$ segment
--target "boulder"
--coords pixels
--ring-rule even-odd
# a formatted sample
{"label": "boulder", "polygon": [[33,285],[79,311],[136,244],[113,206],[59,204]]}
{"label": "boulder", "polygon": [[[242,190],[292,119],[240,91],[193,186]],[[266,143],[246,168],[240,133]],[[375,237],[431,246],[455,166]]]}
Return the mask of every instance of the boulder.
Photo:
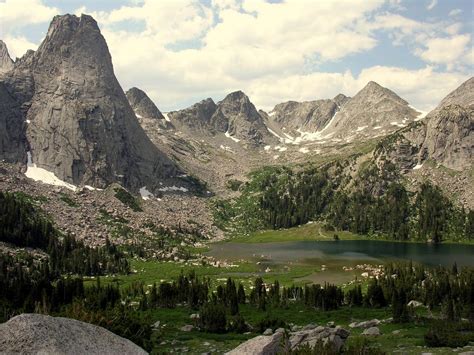
{"label": "boulder", "polygon": [[262,335],[251,339],[241,344],[236,348],[225,354],[232,355],[240,355],[244,354],[261,355],[273,355],[286,350],[287,349],[282,349],[282,345],[283,333],[279,332],[269,336]]}
{"label": "boulder", "polygon": [[101,327],[79,321],[73,319],[36,314],[21,314],[0,325],[0,348],[2,353],[45,354],[148,354],[144,350],[132,342],[117,335]]}
{"label": "boulder", "polygon": [[192,325],[185,325],[179,329],[182,331],[187,332],[191,332],[194,328],[194,326]]}
{"label": "boulder", "polygon": [[263,333],[263,335],[271,335],[273,334],[273,330],[270,328],[266,329]]}
{"label": "boulder", "polygon": [[379,325],[381,322],[377,319],[373,319],[371,320],[360,322],[355,322],[350,324],[349,327],[352,328],[360,328],[365,329]]}
{"label": "boulder", "polygon": [[423,306],[423,303],[415,300],[412,300],[406,304],[410,307],[414,307],[415,308]]}
{"label": "boulder", "polygon": [[362,335],[371,336],[377,336],[381,335],[380,329],[378,327],[374,326],[369,328],[368,328],[363,331]]}

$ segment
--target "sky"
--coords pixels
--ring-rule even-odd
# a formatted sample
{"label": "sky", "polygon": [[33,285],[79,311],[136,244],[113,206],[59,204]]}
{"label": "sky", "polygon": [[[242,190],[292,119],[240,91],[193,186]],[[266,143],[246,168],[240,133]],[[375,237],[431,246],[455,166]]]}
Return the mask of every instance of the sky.
{"label": "sky", "polygon": [[181,109],[208,97],[218,101],[234,90],[243,90],[259,109],[270,110],[278,103],[290,100],[303,101],[334,97],[340,92],[352,97],[371,80],[394,91],[416,108],[425,111],[433,109],[443,97],[473,75],[474,54],[473,49],[474,23],[472,0],[193,0],[0,0],[0,38],[6,43],[13,58],[20,57],[29,49],[36,49],[44,37],[53,16],[66,13],[92,15],[97,21],[111,52],[116,75],[124,90],[134,86],[144,89],[162,111]]}

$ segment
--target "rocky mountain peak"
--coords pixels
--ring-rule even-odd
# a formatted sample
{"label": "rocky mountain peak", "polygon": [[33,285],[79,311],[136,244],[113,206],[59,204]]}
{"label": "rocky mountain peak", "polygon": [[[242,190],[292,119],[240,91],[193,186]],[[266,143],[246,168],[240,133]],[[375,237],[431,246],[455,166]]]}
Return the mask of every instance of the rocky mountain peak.
{"label": "rocky mountain peak", "polygon": [[154,103],[143,90],[133,87],[126,92],[127,98],[131,106],[137,115],[142,117],[158,119],[164,120],[165,118],[163,115]]}
{"label": "rocky mountain peak", "polygon": [[7,72],[13,69],[14,64],[9,54],[6,44],[1,40],[0,41],[0,74]]}
{"label": "rocky mountain peak", "polygon": [[398,129],[406,126],[417,118],[420,113],[409,106],[407,102],[392,91],[380,85],[373,81],[371,81],[352,98],[347,100],[339,112],[334,117],[325,129],[325,136],[334,141],[339,141],[344,140],[348,143],[358,136],[369,137],[375,137],[388,134]]}
{"label": "rocky mountain peak", "polygon": [[143,130],[114,74],[110,53],[96,22],[91,16],[62,15],[54,17],[46,36],[36,52],[32,53],[9,73],[8,85],[17,100],[24,108],[27,123],[26,136],[33,164],[54,174],[63,181],[77,185],[89,185],[102,188],[114,182],[118,182],[135,191],[145,186],[151,191],[159,188],[159,184],[180,174],[175,164],[153,145]]}
{"label": "rocky mountain peak", "polygon": [[244,92],[240,91],[236,91],[227,95],[223,100],[218,103],[218,111],[221,111],[224,116],[228,116],[229,115],[233,116],[238,115],[240,119],[243,119],[252,122],[257,121],[262,119],[257,110],[249,98]]}
{"label": "rocky mountain peak", "polygon": [[333,100],[339,107],[341,107],[345,104],[350,100],[350,97],[348,97],[345,95],[341,93],[340,93],[334,97]]}

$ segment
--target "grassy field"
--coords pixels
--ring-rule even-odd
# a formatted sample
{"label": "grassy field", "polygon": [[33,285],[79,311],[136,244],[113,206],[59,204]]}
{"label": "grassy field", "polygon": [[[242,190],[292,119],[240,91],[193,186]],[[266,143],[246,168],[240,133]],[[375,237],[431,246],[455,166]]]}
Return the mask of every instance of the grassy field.
{"label": "grassy field", "polygon": [[298,241],[312,241],[333,240],[334,235],[337,234],[340,240],[345,240],[364,239],[362,237],[347,231],[339,231],[337,232],[325,230],[320,223],[314,222],[301,226],[288,229],[274,230],[269,230],[252,233],[248,235],[240,236],[231,239],[232,242],[247,243],[264,243],[275,242]]}

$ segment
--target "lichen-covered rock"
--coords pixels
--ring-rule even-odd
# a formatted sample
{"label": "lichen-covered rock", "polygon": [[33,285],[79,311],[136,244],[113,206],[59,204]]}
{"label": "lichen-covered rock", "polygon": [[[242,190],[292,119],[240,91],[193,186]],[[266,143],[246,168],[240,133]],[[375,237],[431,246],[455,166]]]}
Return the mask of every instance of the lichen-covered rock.
{"label": "lichen-covered rock", "polygon": [[380,329],[378,327],[374,326],[369,328],[368,328],[363,331],[362,335],[371,336],[377,336],[381,335]]}
{"label": "lichen-covered rock", "polygon": [[72,319],[35,314],[21,314],[0,325],[0,352],[5,353],[46,354],[135,354],[148,354],[144,350],[135,344],[103,328],[97,326]]}
{"label": "lichen-covered rock", "polygon": [[240,355],[244,354],[253,355],[274,355],[281,352],[283,350],[281,347],[284,334],[281,332],[276,332],[275,334],[267,336],[263,335],[253,338],[241,344],[236,348],[226,353],[228,355]]}

